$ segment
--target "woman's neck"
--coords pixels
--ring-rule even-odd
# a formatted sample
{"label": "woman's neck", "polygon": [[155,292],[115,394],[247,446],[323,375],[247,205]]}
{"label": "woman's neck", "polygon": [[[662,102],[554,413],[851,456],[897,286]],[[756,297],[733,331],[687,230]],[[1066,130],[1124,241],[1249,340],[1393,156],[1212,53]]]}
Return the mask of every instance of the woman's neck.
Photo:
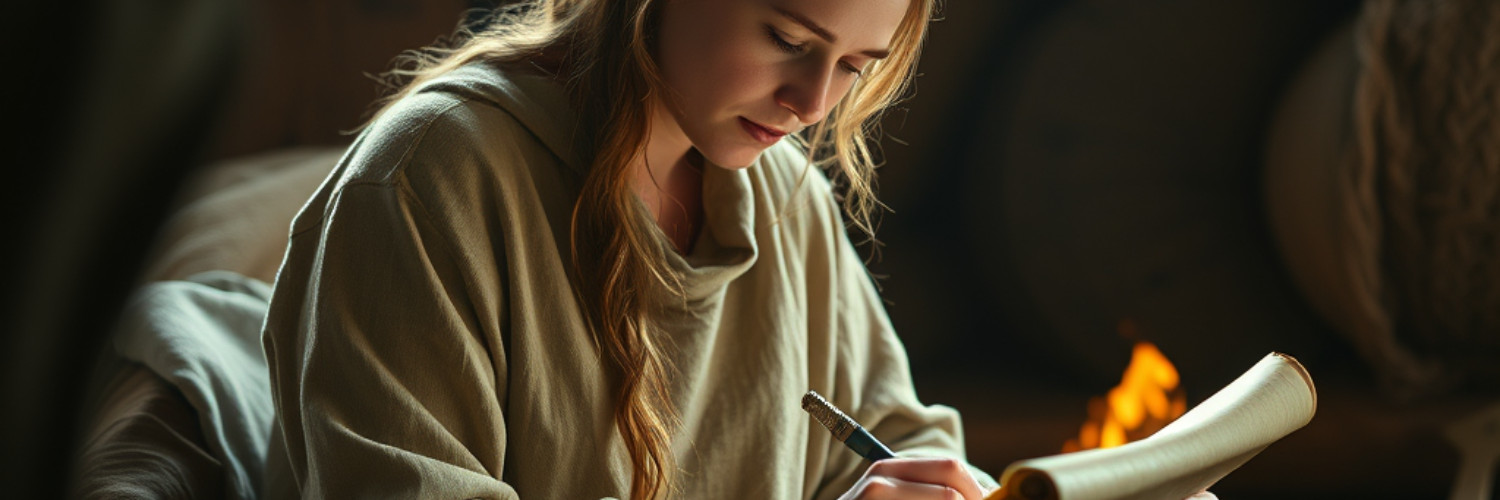
{"label": "woman's neck", "polygon": [[702,192],[703,158],[695,151],[671,115],[659,108],[653,115],[652,135],[647,138],[643,161],[632,166],[635,174],[632,187],[651,212],[655,221],[672,242],[678,252],[685,255],[691,251],[703,221]]}

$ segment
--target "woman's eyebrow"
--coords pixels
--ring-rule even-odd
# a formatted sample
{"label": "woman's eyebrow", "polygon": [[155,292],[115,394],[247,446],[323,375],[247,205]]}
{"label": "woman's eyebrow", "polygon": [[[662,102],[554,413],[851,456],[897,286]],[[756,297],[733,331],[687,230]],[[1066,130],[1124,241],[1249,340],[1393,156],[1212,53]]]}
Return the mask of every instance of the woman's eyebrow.
{"label": "woman's eyebrow", "polygon": [[[827,42],[831,44],[836,42],[837,36],[802,14],[791,11],[778,7],[771,7],[779,14],[799,24]],[[889,54],[889,50],[877,50],[871,49],[860,53],[874,59],[885,59]]]}

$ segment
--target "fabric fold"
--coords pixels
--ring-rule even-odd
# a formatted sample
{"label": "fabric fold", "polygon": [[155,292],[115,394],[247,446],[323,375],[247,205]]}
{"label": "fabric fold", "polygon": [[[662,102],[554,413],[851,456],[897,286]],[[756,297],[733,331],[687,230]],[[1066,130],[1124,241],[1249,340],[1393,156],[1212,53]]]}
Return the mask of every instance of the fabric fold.
{"label": "fabric fold", "polygon": [[228,271],[206,271],[179,281],[161,281],[145,284],[128,300],[112,340],[121,357],[141,363],[177,388],[196,411],[208,450],[224,463],[227,496],[240,499],[259,498],[273,413],[266,360],[260,341],[260,332],[271,293],[268,284]]}

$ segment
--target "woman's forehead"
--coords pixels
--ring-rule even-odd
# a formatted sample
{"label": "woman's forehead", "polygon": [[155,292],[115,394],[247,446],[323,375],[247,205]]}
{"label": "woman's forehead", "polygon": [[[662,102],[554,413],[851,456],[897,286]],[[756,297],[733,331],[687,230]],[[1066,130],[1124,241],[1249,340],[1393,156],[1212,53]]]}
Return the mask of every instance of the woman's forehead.
{"label": "woman's forehead", "polygon": [[861,50],[868,49],[885,49],[905,16],[912,2],[921,0],[749,0],[763,5],[769,10],[796,20],[801,24],[809,24],[824,31],[821,35],[826,35],[837,43]]}

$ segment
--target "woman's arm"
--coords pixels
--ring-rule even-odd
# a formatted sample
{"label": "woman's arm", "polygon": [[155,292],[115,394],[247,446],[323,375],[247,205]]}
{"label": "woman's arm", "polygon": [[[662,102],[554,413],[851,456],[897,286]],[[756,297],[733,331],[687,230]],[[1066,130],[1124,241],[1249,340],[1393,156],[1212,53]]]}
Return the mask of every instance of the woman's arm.
{"label": "woman's arm", "polygon": [[273,295],[264,335],[279,423],[284,434],[291,467],[303,495],[309,498],[517,498],[513,488],[499,480],[504,469],[506,438],[500,395],[505,383],[504,354],[496,333],[482,327],[471,306],[465,272],[449,236],[441,232],[399,178],[388,183],[351,184],[338,188],[328,197],[321,221],[294,234]]}
{"label": "woman's arm", "polygon": [[[924,405],[917,399],[904,346],[896,335],[869,274],[841,225],[828,229],[838,233],[833,237],[832,292],[835,297],[836,335],[835,381],[825,394],[835,406],[842,408],[900,456],[955,459],[984,493],[998,486],[991,476],[966,464],[961,423],[958,413],[950,407]],[[868,483],[874,478],[866,475],[867,462],[835,441],[830,451],[823,484],[815,498],[832,499]],[[839,209],[832,197],[827,196],[825,210],[838,215]],[[872,473],[880,476],[881,470],[872,469]],[[896,479],[901,474],[887,474]]]}

